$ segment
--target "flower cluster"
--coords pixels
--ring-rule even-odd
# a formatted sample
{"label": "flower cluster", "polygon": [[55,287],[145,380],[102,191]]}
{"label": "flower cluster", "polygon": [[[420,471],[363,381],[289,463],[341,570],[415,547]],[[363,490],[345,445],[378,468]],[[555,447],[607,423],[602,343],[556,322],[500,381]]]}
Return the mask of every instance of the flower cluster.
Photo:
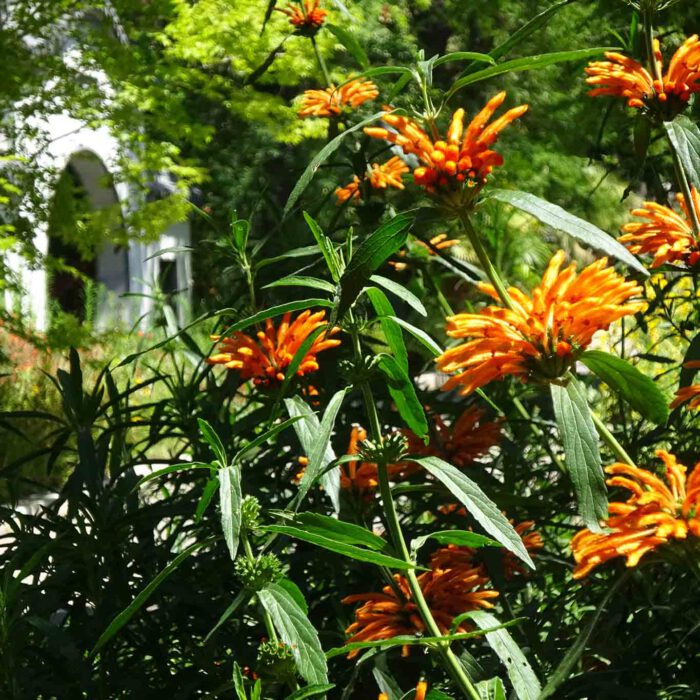
{"label": "flower cluster", "polygon": [[689,534],[700,538],[700,522],[698,510],[700,506],[700,461],[690,475],[686,478],[687,467],[678,463],[674,456],[660,449],[656,454],[665,464],[665,482],[650,471],[618,462],[606,468],[606,472],[613,477],[607,480],[608,485],[621,487],[631,491],[631,496],[624,502],[610,502],[609,507],[610,517],[605,521],[606,532],[594,533],[587,529],[581,531],[574,536],[571,545],[576,563],[574,578],[583,578],[598,566],[614,558],[625,557],[627,567],[635,567],[644,555],[666,545],[673,540],[685,540]]}
{"label": "flower cluster", "polygon": [[459,108],[453,115],[445,140],[433,140],[415,121],[407,117],[389,113],[384,116],[384,120],[391,129],[382,127],[366,127],[364,132],[371,137],[385,140],[401,147],[405,153],[416,155],[423,165],[414,170],[414,181],[430,192],[460,191],[465,187],[478,189],[483,185],[493,168],[503,164],[503,157],[491,148],[502,130],[509,124],[527,111],[528,107],[524,105],[511,109],[489,125],[489,121],[505,99],[507,93],[501,92],[491,98],[465,129],[464,124],[465,111]]}
{"label": "flower cluster", "polygon": [[609,60],[591,62],[585,70],[588,76],[585,82],[596,87],[589,92],[590,96],[608,95],[626,98],[629,107],[638,108],[650,108],[656,103],[665,103],[671,98],[675,103],[674,108],[685,106],[691,94],[700,91],[700,42],[696,34],[686,40],[673,56],[665,74],[662,73],[663,63],[659,40],[653,39],[653,68],[654,76],[636,60],[615,52],[606,52],[605,57]]}
{"label": "flower cluster", "polygon": [[319,0],[302,0],[302,2],[292,4],[285,8],[274,8],[289,17],[289,23],[299,30],[315,33],[319,29],[323,26],[326,17],[328,13],[326,10],[319,7]]}
{"label": "flower cluster", "polygon": [[[700,260],[700,244],[699,233],[694,229],[693,218],[683,195],[679,192],[676,197],[681,209],[681,214],[670,208],[653,202],[644,202],[643,208],[631,210],[632,215],[645,219],[645,222],[632,222],[621,226],[625,234],[618,239],[635,255],[649,254],[655,256],[650,267],[655,268],[666,263],[683,263],[689,267],[695,266]],[[700,193],[693,187],[691,191],[691,204],[695,213],[700,214]]]}
{"label": "flower cluster", "polygon": [[[413,700],[425,700],[427,691],[428,689],[428,685],[426,681],[419,681],[415,689]],[[388,695],[384,693],[380,693],[377,700],[389,700]]]}
{"label": "flower cluster", "polygon": [[[461,314],[448,318],[447,334],[455,338],[467,338],[467,342],[450,349],[437,359],[439,368],[446,373],[459,372],[445,383],[444,390],[460,387],[463,394],[468,394],[492,381],[510,375],[537,382],[549,382],[561,377],[574,363],[578,355],[589,345],[595,332],[609,327],[614,321],[643,309],[642,303],[626,303],[632,297],[641,293],[642,288],[633,282],[628,282],[607,265],[607,258],[602,258],[586,267],[577,275],[575,262],[562,271],[565,254],[560,250],[551,260],[540,283],[529,297],[515,287],[507,289],[513,304],[512,310],[491,305],[477,314]],[[479,284],[481,290],[497,299],[497,292],[491,285]]]}
{"label": "flower cluster", "polygon": [[[243,380],[253,379],[254,384],[263,385],[284,380],[286,370],[297,352],[309,335],[326,324],[324,310],[313,314],[307,309],[292,321],[290,313],[285,314],[277,329],[270,318],[265,320],[265,331],[259,331],[255,339],[243,332],[235,332],[228,336],[211,336],[212,340],[218,342],[220,351],[207,359],[210,364],[221,364],[230,369],[237,370]],[[318,370],[317,354],[325,350],[338,346],[341,341],[331,337],[341,330],[337,327],[321,333],[313,342],[301,361],[295,374],[299,377]]]}
{"label": "flower cluster", "polygon": [[[418,576],[420,588],[434,618],[442,633],[448,633],[455,617],[470,610],[493,608],[492,600],[500,594],[496,591],[488,588],[489,579],[483,568],[466,561],[461,554],[448,547],[436,552],[431,559],[430,570]],[[346,604],[363,603],[355,612],[355,620],[345,631],[350,636],[347,642],[374,641],[389,639],[396,636],[424,633],[426,629],[412,596],[408,582],[403,576],[396,574],[393,579],[393,584],[385,586],[381,593],[354,594],[346,597],[342,602]],[[458,632],[468,631],[463,623],[456,628]],[[351,659],[360,652],[356,649],[347,654]],[[408,654],[408,647],[404,647],[404,655]]]}
{"label": "flower cluster", "polygon": [[[368,182],[373,189],[382,190],[389,188],[404,189],[402,178],[410,170],[400,157],[394,156],[384,164],[373,163],[369,166],[363,179]],[[339,205],[349,200],[359,200],[361,196],[360,188],[363,181],[355,174],[352,182],[345,186],[337,188],[335,194]]]}
{"label": "flower cluster", "polygon": [[332,85],[324,89],[316,89],[306,90],[303,94],[300,108],[297,113],[301,118],[312,117],[339,117],[345,108],[356,109],[366,102],[374,99],[380,94],[375,84],[369,80],[353,79],[338,87]]}

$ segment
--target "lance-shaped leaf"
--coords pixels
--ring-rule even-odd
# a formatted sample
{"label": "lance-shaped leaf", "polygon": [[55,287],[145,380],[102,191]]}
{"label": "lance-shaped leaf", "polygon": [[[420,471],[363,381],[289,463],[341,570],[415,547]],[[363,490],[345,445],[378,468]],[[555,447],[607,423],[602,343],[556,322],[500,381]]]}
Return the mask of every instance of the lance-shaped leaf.
{"label": "lance-shaped leaf", "polygon": [[646,269],[622,244],[602,230],[590,223],[570,213],[558,206],[527,192],[512,190],[497,190],[489,191],[489,197],[509,204],[533,216],[543,223],[572,237],[580,242],[617,259],[646,276],[650,273]]}
{"label": "lance-shaped leaf", "polygon": [[377,366],[387,380],[387,388],[402,418],[410,429],[419,437],[425,437],[428,432],[428,426],[423,407],[418,399],[412,381],[404,370],[393,357],[385,354],[379,354],[377,362]]}
{"label": "lance-shaped leaf", "polygon": [[235,560],[238,551],[241,523],[241,508],[242,498],[240,468],[232,466],[228,466],[218,470],[221,524],[227,546],[232,560]]}
{"label": "lance-shaped leaf", "polygon": [[[700,332],[691,340],[683,360],[683,364],[700,361]],[[683,367],[681,370],[679,380],[679,387],[685,387],[691,385],[693,378],[698,370],[696,368],[688,367]]]}
{"label": "lance-shaped leaf", "polygon": [[272,584],[258,592],[260,602],[269,615],[280,638],[289,648],[293,655],[299,673],[309,684],[324,684],[328,682],[326,660],[316,631],[310,622],[307,615],[299,606],[292,596],[282,587],[277,584]]}
{"label": "lance-shaped leaf", "polygon": [[604,520],[608,515],[606,485],[599,452],[598,436],[583,389],[577,380],[572,377],[566,386],[555,384],[550,385],[554,411],[564,448],[566,465],[571,476],[578,504],[579,513],[583,519],[586,526],[594,532],[600,532],[599,521]]}
{"label": "lance-shaped leaf", "polygon": [[474,532],[468,531],[453,530],[437,532],[421,536],[415,539],[411,543],[411,553],[414,558],[419,550],[429,539],[433,539],[441,544],[453,544],[466,547],[475,548],[490,546],[500,546],[500,544],[494,540]]}
{"label": "lance-shaped leaf", "polygon": [[690,184],[700,190],[700,131],[697,125],[685,116],[680,116],[671,122],[665,122],[664,126],[677,153]]}
{"label": "lance-shaped leaf", "polygon": [[371,275],[370,280],[374,283],[383,287],[388,291],[402,299],[404,301],[421,315],[427,317],[427,312],[423,304],[418,297],[402,285],[392,280],[379,275]]}
{"label": "lance-shaped leaf", "polygon": [[373,287],[369,287],[364,290],[378,315],[383,332],[394,357],[405,372],[408,372],[408,356],[402,333],[401,327],[393,320],[394,310],[386,295],[379,289]]}
{"label": "lance-shaped leaf", "polygon": [[409,213],[402,213],[382,225],[363,242],[354,253],[340,280],[341,291],[339,304],[336,313],[340,319],[353,303],[372,274],[382,264],[405,243],[409,230],[415,218]]}
{"label": "lance-shaped leaf", "polygon": [[370,64],[366,53],[353,34],[342,27],[334,24],[329,23],[324,25],[348,51],[357,62],[362,69],[368,69]]}
{"label": "lance-shaped leaf", "polygon": [[605,383],[624,398],[628,403],[644,417],[658,424],[666,423],[669,413],[668,405],[666,399],[654,381],[625,360],[605,352],[592,350],[582,354],[580,360]]}
{"label": "lance-shaped leaf", "polygon": [[521,538],[493,501],[492,502],[479,486],[458,469],[443,460],[433,456],[418,458],[410,457],[406,458],[420,465],[444,485],[459,502],[466,507],[469,513],[491,537],[522,560],[529,566],[534,569],[534,565],[523,543]]}
{"label": "lance-shaped leaf", "polygon": [[[501,628],[486,632],[486,640],[505,666],[514,690],[519,700],[537,700],[541,691],[540,682],[522,651],[510,634],[507,629]],[[469,617],[481,630],[487,630],[498,627],[500,623],[492,614],[482,610],[469,613]]]}

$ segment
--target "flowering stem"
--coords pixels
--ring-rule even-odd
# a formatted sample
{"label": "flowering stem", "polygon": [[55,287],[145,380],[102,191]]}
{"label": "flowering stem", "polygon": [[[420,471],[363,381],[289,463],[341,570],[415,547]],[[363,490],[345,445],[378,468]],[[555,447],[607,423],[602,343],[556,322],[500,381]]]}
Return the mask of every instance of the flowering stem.
{"label": "flowering stem", "polygon": [[[401,527],[392,496],[387,467],[385,460],[378,460],[377,467],[379,489],[388,529],[394,546],[406,563],[413,564]],[[447,641],[439,643],[438,650],[449,672],[466,697],[476,700],[480,699],[479,693],[456,656]],[[442,633],[435,620],[426,601],[414,569],[409,569],[405,575],[414,601],[430,635],[434,637],[443,637]],[[359,384],[363,397],[368,418],[371,437],[378,445],[381,441],[381,426],[371,389],[367,380],[363,379]],[[355,360],[361,363],[362,355],[359,334],[350,314],[352,327],[351,332]]]}
{"label": "flowering stem", "polygon": [[631,466],[636,467],[635,463],[626,451],[596,414],[592,410],[591,412],[592,420],[600,436],[616,456],[623,462]]}
{"label": "flowering stem", "polygon": [[461,223],[477,256],[482,267],[499,296],[505,307],[512,311],[515,307],[505,285],[496,269],[492,263],[481,241],[468,216],[465,212],[460,212],[459,217]]}
{"label": "flowering stem", "polygon": [[327,87],[331,87],[331,79],[327,67],[318,47],[315,37],[312,36],[310,39],[315,53],[316,58],[324,78]]}

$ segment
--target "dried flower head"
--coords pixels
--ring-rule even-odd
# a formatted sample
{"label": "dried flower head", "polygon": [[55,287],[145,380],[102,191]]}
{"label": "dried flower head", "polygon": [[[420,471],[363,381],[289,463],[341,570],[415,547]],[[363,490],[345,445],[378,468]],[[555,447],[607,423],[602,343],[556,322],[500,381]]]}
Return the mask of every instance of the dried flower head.
{"label": "dried flower head", "polygon": [[[265,331],[258,331],[256,339],[242,332],[236,332],[226,337],[212,336],[212,341],[218,341],[220,352],[211,356],[207,361],[211,364],[222,364],[229,369],[237,370],[243,380],[253,379],[255,384],[267,385],[271,382],[283,381],[286,369],[307,337],[317,329],[325,325],[325,310],[312,314],[310,310],[305,310],[292,322],[290,313],[285,314],[277,329],[270,318],[265,321]],[[299,365],[296,375],[302,376],[318,370],[317,354],[321,352],[339,345],[341,341],[330,338],[341,330],[333,327],[329,332],[323,332],[315,339]]]}
{"label": "dried flower head", "polygon": [[686,40],[671,58],[667,72],[662,74],[663,60],[658,39],[653,39],[653,68],[654,76],[636,60],[615,52],[606,52],[605,57],[609,60],[591,62],[585,70],[588,76],[585,82],[596,87],[589,92],[590,96],[608,95],[626,98],[629,107],[644,109],[654,108],[670,102],[670,109],[676,112],[683,108],[690,98],[691,93],[700,91],[700,42],[696,34]]}
{"label": "dried flower head", "polygon": [[630,490],[631,496],[624,502],[610,502],[609,507],[610,516],[605,523],[608,532],[594,533],[587,529],[578,532],[570,542],[575,560],[574,578],[583,578],[599,565],[618,557],[625,557],[627,567],[635,567],[644,555],[668,544],[674,540],[685,540],[689,534],[700,538],[700,522],[698,510],[700,506],[700,461],[687,479],[687,467],[678,463],[674,456],[660,449],[656,454],[665,464],[665,481],[648,470],[620,463],[613,464],[605,469],[612,477],[606,481],[611,486],[617,486]]}
{"label": "dried flower head", "polygon": [[[655,256],[650,267],[655,268],[666,263],[681,263],[693,268],[700,260],[700,240],[694,229],[692,217],[683,194],[679,193],[675,196],[681,208],[681,214],[668,207],[652,202],[644,202],[643,208],[631,210],[632,215],[643,218],[645,222],[633,222],[623,225],[622,229],[625,233],[618,239],[635,255],[649,254]],[[700,216],[700,193],[692,186],[691,191],[692,205],[695,212]]]}
{"label": "dried flower head", "polygon": [[[628,282],[607,265],[607,258],[599,259],[577,274],[575,262],[560,271],[566,255],[560,250],[551,260],[541,282],[529,296],[513,287],[508,290],[514,304],[513,310],[491,305],[477,314],[461,314],[448,318],[447,334],[455,338],[465,338],[469,341],[448,350],[437,360],[440,370],[448,373],[459,372],[445,383],[444,390],[459,387],[464,395],[493,381],[512,374],[526,381],[549,382],[561,377],[575,362],[579,354],[589,345],[595,332],[607,328],[614,322],[643,308],[642,303],[626,303],[632,297],[641,293],[642,288],[633,282]],[[496,290],[489,284],[479,284],[481,290],[497,299]]]}
{"label": "dried flower head", "polygon": [[471,190],[466,199],[471,200],[483,185],[494,167],[502,165],[503,157],[491,149],[503,128],[526,112],[528,106],[524,105],[511,109],[490,124],[488,122],[505,99],[507,93],[501,92],[492,98],[465,129],[464,124],[464,109],[459,109],[454,113],[445,140],[433,141],[415,121],[407,117],[394,114],[385,114],[384,121],[392,128],[366,127],[364,132],[371,137],[385,140],[400,146],[406,154],[415,154],[423,164],[414,170],[414,181],[431,193],[446,195],[462,195],[457,199],[464,199],[465,190]]}
{"label": "dried flower head", "polygon": [[356,109],[365,102],[376,98],[379,93],[375,84],[370,80],[353,79],[337,88],[333,86],[320,90],[306,90],[303,94],[300,108],[297,113],[301,118],[312,117],[335,117],[340,116],[345,108]]}

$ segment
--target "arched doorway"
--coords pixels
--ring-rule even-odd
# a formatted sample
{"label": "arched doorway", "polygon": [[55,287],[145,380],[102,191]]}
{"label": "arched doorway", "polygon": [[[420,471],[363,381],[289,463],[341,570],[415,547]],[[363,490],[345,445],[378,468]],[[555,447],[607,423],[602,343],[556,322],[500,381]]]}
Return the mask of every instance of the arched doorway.
{"label": "arched doorway", "polygon": [[124,319],[123,306],[118,296],[129,290],[129,268],[127,247],[120,240],[119,230],[123,225],[119,201],[110,176],[102,161],[88,150],[72,154],[56,184],[49,217],[48,246],[50,271],[47,288],[50,309],[54,312],[67,312],[92,325],[105,326],[115,321]]}

